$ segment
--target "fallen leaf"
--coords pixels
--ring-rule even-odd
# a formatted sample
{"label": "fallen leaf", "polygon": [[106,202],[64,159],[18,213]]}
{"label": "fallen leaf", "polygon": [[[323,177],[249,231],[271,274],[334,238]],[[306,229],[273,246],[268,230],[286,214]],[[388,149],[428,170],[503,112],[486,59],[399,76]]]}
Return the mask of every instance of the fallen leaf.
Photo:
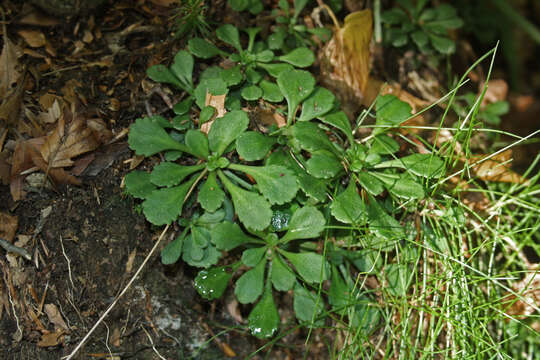
{"label": "fallen leaf", "polygon": [[54,131],[46,138],[45,143],[40,147],[40,152],[43,158],[50,168],[70,167],[74,164],[72,158],[95,149],[100,145],[91,130],[85,123],[81,117],[73,114],[71,111],[66,109],[58,121],[58,125]]}
{"label": "fallen leaf", "polygon": [[24,78],[18,80],[17,87],[4,95],[4,99],[0,106],[0,121],[3,121],[8,127],[15,127],[19,121],[20,110],[21,108],[24,91],[24,85],[26,77],[22,77]]}
{"label": "fallen leaf", "polygon": [[[510,169],[512,154],[512,150],[509,149],[471,168],[478,178],[484,181],[515,183],[521,184],[529,181]],[[481,160],[483,157],[474,157],[470,159],[474,162],[473,163]]]}
{"label": "fallen leaf", "polygon": [[22,141],[17,141],[13,154],[10,178],[10,189],[11,195],[14,201],[21,200],[25,195],[23,188],[23,181],[26,175],[22,174],[35,166],[32,160],[30,149],[34,147],[40,147],[45,138],[38,138]]}
{"label": "fallen leaf", "polygon": [[213,116],[211,120],[201,125],[201,131],[208,134],[212,124],[216,118],[219,118],[224,116],[226,112],[225,105],[225,101],[226,95],[212,95],[211,93],[207,92],[205,100],[205,106],[211,106],[215,108],[217,113]]}
{"label": "fallen leaf", "polygon": [[11,243],[13,242],[18,226],[18,217],[16,216],[10,215],[4,212],[0,212],[0,238],[1,238]]}
{"label": "fallen leaf", "polygon": [[126,263],[126,273],[130,273],[132,270],[134,261],[137,254],[137,250],[136,248],[129,254],[128,259],[128,260]]}
{"label": "fallen leaf", "polygon": [[41,26],[45,27],[57,25],[61,23],[56,19],[35,10],[23,16],[19,21],[20,24],[26,25]]}
{"label": "fallen leaf", "polygon": [[60,330],[60,331],[52,333],[48,333],[42,334],[41,339],[38,341],[37,346],[40,347],[53,347],[58,345],[62,343],[63,341],[64,334],[62,330]]}
{"label": "fallen leaf", "polygon": [[22,29],[17,32],[25,41],[30,47],[37,48],[45,46],[47,42],[45,35],[40,31],[38,30],[32,30]]}
{"label": "fallen leaf", "polygon": [[372,35],[372,26],[373,24],[371,10],[367,9],[349,14],[345,19],[344,26],[341,28],[337,22],[333,37],[327,44],[323,50],[323,61],[321,61],[321,71],[323,78],[329,78],[331,82],[339,84],[344,83],[358,99],[362,99],[364,95],[364,91],[369,78],[370,66],[370,53],[369,46]]}
{"label": "fallen leaf", "polygon": [[7,36],[7,34],[4,27],[4,35],[3,39],[4,43],[2,51],[0,55],[0,98],[4,98],[8,92],[19,79],[21,75],[18,69],[18,58],[22,55],[22,51],[15,45],[11,41]]}
{"label": "fallen leaf", "polygon": [[[8,160],[11,159],[11,154],[7,151],[4,151],[0,152],[0,180],[3,185],[9,185],[10,173],[11,168],[9,163]],[[0,140],[0,144],[4,143]]]}
{"label": "fallen leaf", "polygon": [[69,329],[58,309],[55,304],[46,304],[45,303],[44,310],[50,322],[54,324],[57,332],[63,330],[64,330],[68,331]]}
{"label": "fallen leaf", "polygon": [[[481,106],[484,106],[498,101],[502,101],[506,100],[508,92],[508,85],[506,81],[502,79],[494,79],[489,81]],[[483,88],[484,84],[480,84],[480,88],[479,91],[481,92]]]}

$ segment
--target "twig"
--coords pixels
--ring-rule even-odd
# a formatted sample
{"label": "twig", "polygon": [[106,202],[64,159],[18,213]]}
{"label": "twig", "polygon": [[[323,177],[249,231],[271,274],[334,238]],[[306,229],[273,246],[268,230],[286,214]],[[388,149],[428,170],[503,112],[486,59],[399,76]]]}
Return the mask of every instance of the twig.
{"label": "twig", "polygon": [[148,332],[142,324],[141,327],[148,338],[151,344],[152,348],[157,355],[158,355],[160,359],[165,360],[166,360],[158,351],[156,348],[152,338]]}
{"label": "twig", "polygon": [[64,248],[62,236],[60,236],[60,240],[62,251],[63,254],[67,261],[69,278],[73,289],[75,289],[74,282],[73,283],[71,268],[70,263],[71,263],[69,258],[68,258]]}
{"label": "twig", "polygon": [[89,338],[91,335],[101,323],[118,302],[120,298],[124,295],[135,280],[146,264],[157,248],[165,234],[168,230],[170,225],[167,225],[156,242],[151,250],[133,276],[128,283],[121,292],[94,325],[90,330],[71,353],[66,357],[61,358],[67,360],[71,360]]}
{"label": "twig", "polygon": [[29,261],[31,261],[32,257],[30,253],[25,249],[21,247],[16,246],[12,244],[6,240],[0,238],[0,246],[6,250],[8,252],[16,253],[24,258]]}

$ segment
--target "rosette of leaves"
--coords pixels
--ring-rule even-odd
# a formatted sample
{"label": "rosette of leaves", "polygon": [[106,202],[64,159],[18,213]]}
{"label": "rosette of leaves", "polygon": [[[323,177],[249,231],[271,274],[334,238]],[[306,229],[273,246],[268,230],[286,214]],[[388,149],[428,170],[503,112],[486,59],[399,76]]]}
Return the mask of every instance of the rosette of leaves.
{"label": "rosette of leaves", "polygon": [[179,224],[185,227],[181,234],[163,248],[161,255],[162,263],[167,265],[176,263],[180,258],[191,266],[200,267],[208,267],[215,264],[221,257],[221,253],[210,240],[210,235],[213,228],[218,224],[225,220],[232,221],[234,214],[232,210],[232,206],[225,198],[225,203],[223,207],[214,212],[209,212],[205,211],[202,215],[197,211],[191,215],[189,220],[184,219],[180,219]]}
{"label": "rosette of leaves", "polygon": [[304,68],[312,65],[315,59],[313,52],[306,47],[299,47],[284,55],[278,56],[261,42],[254,41],[261,28],[249,28],[244,30],[248,36],[248,43],[246,48],[242,47],[239,30],[230,23],[219,27],[216,31],[217,38],[234,48],[237,52],[231,53],[225,52],[210,42],[201,38],[191,38],[188,43],[190,52],[199,58],[208,59],[219,55],[227,58],[235,65],[227,69],[219,69],[205,79],[201,80],[195,92],[201,87],[201,93],[206,94],[205,89],[214,83],[219,82],[239,94],[242,99],[249,101],[254,101],[261,98],[270,102],[281,102],[283,98],[277,85],[266,77],[267,74],[275,78],[283,71],[298,68]]}
{"label": "rosette of leaves", "polygon": [[[173,150],[182,152],[183,165],[173,161],[162,161],[149,173],[141,171],[133,171],[125,177],[126,191],[131,195],[142,200],[142,210],[148,221],[156,225],[170,224],[181,215],[184,203],[197,189],[197,203],[206,211],[213,212],[222,206],[227,191],[240,221],[247,227],[254,230],[262,230],[269,225],[272,217],[271,205],[287,203],[294,198],[298,189],[296,178],[292,171],[281,165],[252,166],[231,162],[238,159],[235,153],[248,160],[258,160],[264,157],[273,145],[274,141],[261,134],[247,131],[249,120],[247,114],[239,109],[228,113],[214,121],[208,135],[198,130],[192,129],[188,130],[183,137],[183,141],[173,138],[167,130],[173,128],[172,124],[160,116],[156,116],[137,119],[130,129],[128,140],[130,146],[138,155],[151,156],[163,151]],[[257,183],[251,185],[241,177],[246,174]]]}
{"label": "rosette of leaves", "polygon": [[262,2],[262,0],[228,0],[228,3],[230,7],[234,10],[239,12],[243,11],[248,10],[250,13],[255,15],[260,13],[264,8]]}
{"label": "rosette of leaves", "polygon": [[210,300],[221,297],[234,272],[242,265],[249,269],[236,280],[234,293],[241,304],[255,304],[248,318],[248,325],[253,335],[260,338],[267,338],[273,336],[279,327],[280,320],[273,296],[273,289],[277,291],[294,291],[294,309],[297,319],[303,323],[311,323],[315,320],[314,325],[321,325],[320,317],[324,309],[323,300],[317,298],[315,294],[303,285],[318,284],[327,279],[330,268],[324,257],[314,251],[314,243],[306,240],[317,238],[324,230],[325,219],[321,212],[312,206],[308,205],[295,210],[288,221],[283,221],[283,214],[276,212],[273,226],[262,232],[253,232],[249,235],[244,233],[238,224],[226,222],[216,225],[212,230],[211,241],[219,250],[230,251],[243,247],[241,261],[232,265],[200,271],[195,280],[195,285],[200,295]]}
{"label": "rosette of leaves", "polygon": [[409,44],[413,44],[423,53],[433,53],[433,50],[441,54],[451,54],[455,52],[455,43],[448,35],[448,31],[460,28],[464,22],[458,17],[456,9],[447,3],[443,3],[435,7],[427,7],[428,0],[421,0],[416,2],[416,4],[409,0],[398,0],[399,7],[394,7],[386,11],[381,14],[381,21],[387,25],[387,27],[383,34],[385,41],[395,47],[403,47]]}
{"label": "rosette of leaves", "polygon": [[[309,159],[304,161],[301,153],[297,154],[295,160],[301,163],[309,175],[327,182],[336,184],[337,180],[349,178],[348,185],[334,199],[330,206],[332,215],[341,222],[358,226],[369,224],[373,234],[391,240],[403,238],[404,232],[401,226],[375,198],[386,191],[397,199],[421,199],[425,197],[424,184],[430,179],[441,177],[444,170],[444,162],[437,156],[430,154],[413,154],[399,158],[395,155],[399,149],[399,144],[392,138],[384,134],[387,128],[396,126],[411,117],[411,106],[392,95],[378,97],[376,104],[377,115],[376,122],[377,127],[373,132],[373,138],[365,144],[355,142],[349,118],[341,111],[335,112],[319,117],[323,123],[337,129],[343,139],[340,143],[331,140],[322,126],[314,122],[299,121],[291,127],[289,133],[292,138],[291,142],[296,143],[300,149],[309,154]],[[358,185],[365,191],[368,203],[358,193]]]}
{"label": "rosette of leaves", "polygon": [[[323,41],[328,41],[332,35],[332,30],[322,27],[309,28],[299,21],[299,16],[310,0],[294,0],[294,10],[291,15],[289,3],[287,0],[280,0],[278,3],[278,8],[273,10],[272,14],[276,19],[276,23],[272,34],[268,37],[267,42],[270,49],[275,50],[280,50],[287,52],[293,49],[304,46],[311,46],[315,43],[311,40],[312,36],[316,36]],[[331,6],[337,2],[333,1]]]}

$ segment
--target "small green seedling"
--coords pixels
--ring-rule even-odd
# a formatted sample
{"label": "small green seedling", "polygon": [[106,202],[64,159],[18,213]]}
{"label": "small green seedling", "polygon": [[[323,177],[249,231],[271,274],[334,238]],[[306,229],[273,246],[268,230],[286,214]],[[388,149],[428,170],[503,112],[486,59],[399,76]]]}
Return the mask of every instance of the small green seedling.
{"label": "small green seedling", "polygon": [[381,21],[387,25],[387,27],[383,34],[385,42],[390,44],[395,47],[403,47],[407,45],[413,45],[423,53],[430,54],[434,52],[447,55],[455,52],[455,43],[448,35],[448,31],[460,28],[464,23],[458,16],[454,7],[447,3],[444,3],[432,8],[426,6],[429,0],[423,0],[417,1],[415,5],[409,0],[398,0],[399,7],[394,7],[386,11],[381,14]]}

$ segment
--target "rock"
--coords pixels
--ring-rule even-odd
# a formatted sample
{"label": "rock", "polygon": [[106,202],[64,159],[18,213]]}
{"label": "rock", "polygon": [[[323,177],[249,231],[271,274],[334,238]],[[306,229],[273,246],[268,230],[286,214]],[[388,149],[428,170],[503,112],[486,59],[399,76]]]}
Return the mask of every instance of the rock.
{"label": "rock", "polygon": [[87,13],[92,10],[105,3],[105,0],[31,0],[30,2],[39,7],[51,15],[58,15],[71,16],[76,15],[80,13]]}

